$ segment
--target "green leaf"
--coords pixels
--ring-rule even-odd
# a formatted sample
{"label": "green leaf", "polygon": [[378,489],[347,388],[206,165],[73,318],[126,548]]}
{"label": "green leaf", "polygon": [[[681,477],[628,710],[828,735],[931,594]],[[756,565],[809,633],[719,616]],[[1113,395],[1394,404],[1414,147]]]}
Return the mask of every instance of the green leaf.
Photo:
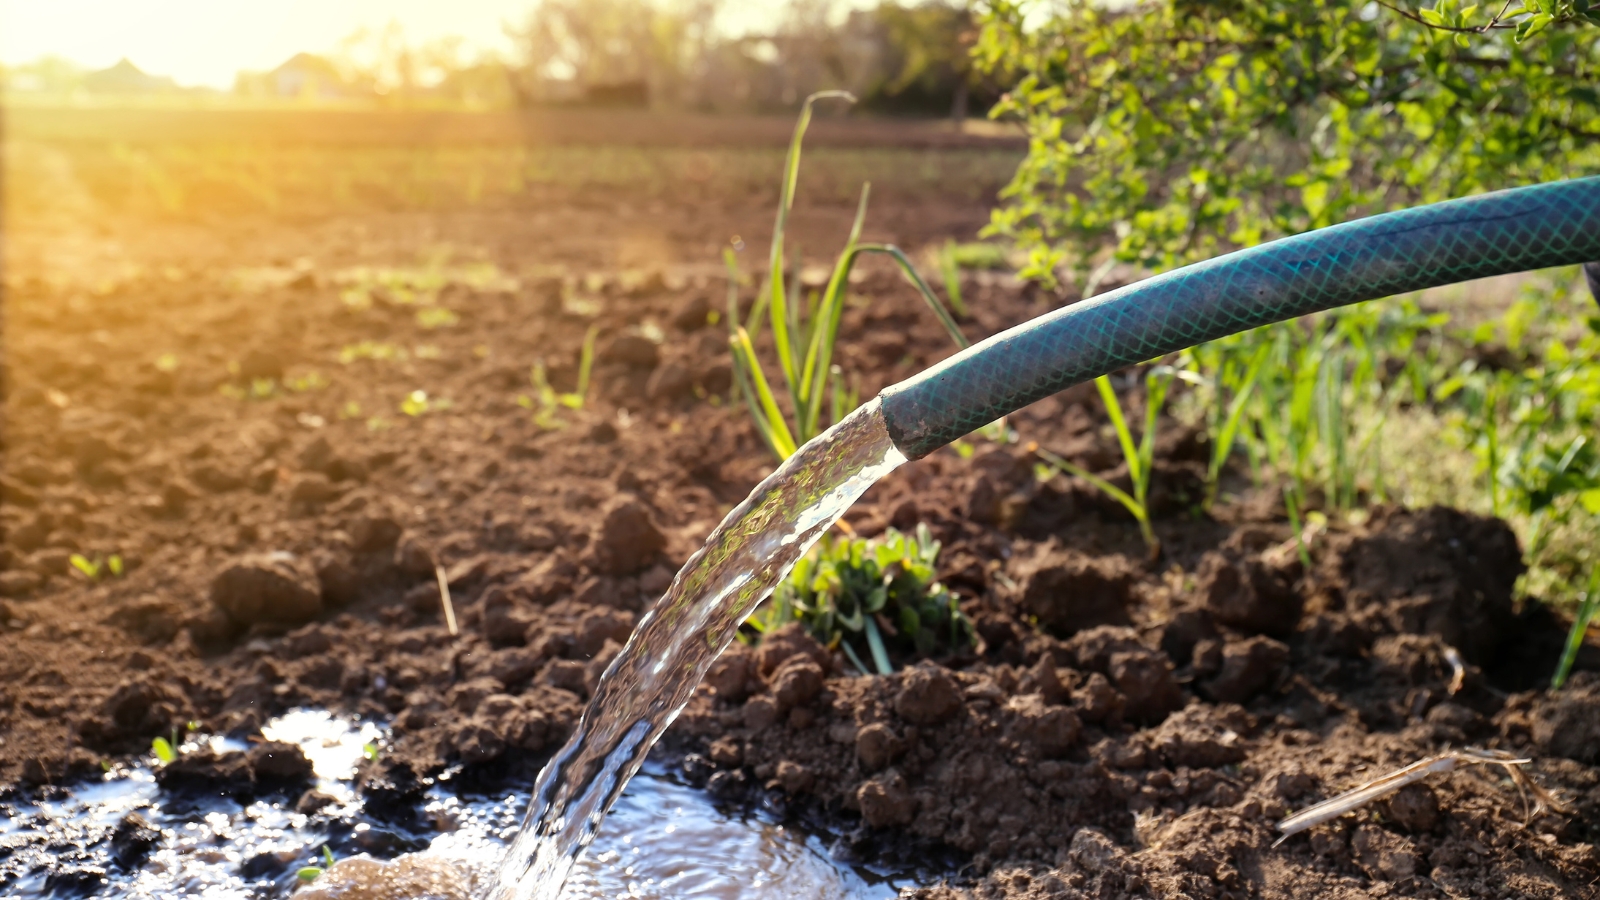
{"label": "green leaf", "polygon": [[82,555],[74,552],[69,558],[70,565],[88,578],[94,580],[98,578],[100,568],[99,564],[91,561]]}
{"label": "green leaf", "polygon": [[303,883],[312,883],[327,871],[323,867],[315,866],[306,866],[297,870],[296,875],[297,879]]}
{"label": "green leaf", "polygon": [[1582,491],[1578,496],[1579,502],[1585,511],[1593,515],[1600,515],[1600,488],[1592,488]]}
{"label": "green leaf", "polygon": [[866,636],[871,654],[879,674],[886,675],[892,674],[893,669],[889,661],[882,637],[876,623],[869,615],[866,619]]}
{"label": "green leaf", "polygon": [[151,749],[154,754],[163,765],[171,763],[177,758],[177,754],[171,743],[165,738],[157,737],[152,740]]}
{"label": "green leaf", "polygon": [[1554,20],[1554,16],[1548,13],[1540,13],[1520,22],[1515,32],[1515,42],[1520,44],[1546,29]]}

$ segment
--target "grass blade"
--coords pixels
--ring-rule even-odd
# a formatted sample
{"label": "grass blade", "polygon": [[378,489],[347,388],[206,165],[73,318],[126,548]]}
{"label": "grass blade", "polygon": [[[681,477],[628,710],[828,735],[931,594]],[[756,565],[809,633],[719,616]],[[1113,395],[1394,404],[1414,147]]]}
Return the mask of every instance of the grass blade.
{"label": "grass blade", "polygon": [[864,244],[859,248],[864,252],[882,253],[888,255],[898,264],[907,280],[918,290],[923,299],[958,346],[964,350],[971,344],[960,330],[955,320],[945,305],[941,302],[905,255],[897,246],[890,244]]}
{"label": "grass blade", "polygon": [[1246,407],[1254,390],[1255,384],[1266,358],[1268,347],[1262,346],[1253,356],[1246,371],[1243,381],[1229,405],[1224,421],[1218,432],[1207,474],[1207,490],[1204,505],[1207,510],[1214,505],[1222,468],[1230,457]]}
{"label": "grass blade", "polygon": [[960,281],[961,269],[955,253],[956,246],[954,240],[947,240],[939,255],[939,263],[942,277],[945,283],[948,301],[955,314],[964,318],[969,314],[962,295]]}
{"label": "grass blade", "polygon": [[873,616],[869,614],[865,616],[865,632],[870,651],[874,662],[880,674],[889,676],[893,672],[882,637]]}
{"label": "grass blade", "polygon": [[1036,448],[1036,454],[1055,467],[1069,475],[1082,478],[1124,506],[1137,518],[1144,517],[1144,510],[1135,498],[1107,480],[1068,460],[1042,448]]}
{"label": "grass blade", "polygon": [[757,421],[765,420],[766,430],[770,433],[774,449],[785,459],[794,453],[797,446],[761,369],[754,348],[746,331],[741,326],[731,342],[737,354],[742,355],[742,366],[759,402],[762,414]]}
{"label": "grass blade", "polygon": [[589,387],[595,352],[595,344],[599,331],[598,326],[591,326],[587,332],[581,350],[577,387],[575,394],[582,400],[586,400]]}
{"label": "grass blade", "polygon": [[1600,564],[1591,571],[1586,591],[1584,593],[1564,647],[1563,653],[1551,682],[1551,690],[1558,690],[1562,688],[1575,663],[1590,624],[1600,606]]}
{"label": "grass blade", "polygon": [[[857,99],[847,91],[834,90],[814,93],[805,99],[792,136],[787,155],[769,256],[769,268],[766,293],[775,344],[786,382],[794,393],[798,382],[799,371],[796,367],[790,339],[790,319],[784,283],[784,242],[787,219],[794,200],[804,135],[808,128],[814,103],[819,100],[835,98],[844,99],[853,104]],[[749,331],[758,333],[752,321]]]}
{"label": "grass blade", "polygon": [[1125,460],[1129,467],[1131,479],[1136,485],[1140,479],[1139,464],[1139,455],[1121,408],[1120,403],[1107,375],[1103,375],[1095,379],[1095,383],[1117,435]]}
{"label": "grass blade", "polygon": [[817,429],[825,383],[831,364],[841,318],[849,273],[860,250],[858,244],[870,194],[870,183],[864,183],[855,218],[844,249],[838,259],[818,309],[818,319],[801,373],[803,407],[796,412],[802,433],[811,433]]}

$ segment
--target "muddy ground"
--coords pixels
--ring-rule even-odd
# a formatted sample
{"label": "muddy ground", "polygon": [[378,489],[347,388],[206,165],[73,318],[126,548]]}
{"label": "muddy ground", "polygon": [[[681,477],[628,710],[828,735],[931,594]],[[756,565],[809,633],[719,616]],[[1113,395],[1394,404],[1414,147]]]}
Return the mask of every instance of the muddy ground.
{"label": "muddy ground", "polygon": [[[466,785],[522,785],[566,736],[600,670],[682,560],[773,464],[741,409],[731,406],[724,331],[706,320],[725,297],[713,251],[738,233],[754,268],[771,224],[768,198],[694,192],[641,210],[623,196],[548,197],[521,210],[103,223],[88,231],[10,228],[5,301],[5,420],[0,562],[0,802],[98,775],[103,762],[148,752],[153,738],[190,728],[251,738],[270,715],[315,705],[392,722],[393,742],[361,775],[369,814],[409,822],[424,781],[451,767]],[[1036,478],[1029,440],[1114,479],[1125,473],[1093,392],[1074,389],[1015,417],[1022,443],[942,451],[897,471],[847,515],[857,534],[927,522],[944,545],[940,569],[977,625],[981,645],[958,658],[911,660],[893,677],[848,677],[845,661],[792,632],[728,655],[667,737],[687,777],[728,801],[762,802],[848,830],[847,853],[953,859],[960,870],[917,897],[1600,897],[1600,660],[1588,650],[1564,694],[1542,692],[1566,628],[1539,605],[1512,603],[1520,550],[1504,524],[1445,509],[1377,509],[1366,523],[1311,536],[1305,568],[1282,510],[1236,475],[1214,516],[1195,512],[1207,449],[1201,437],[1164,422],[1154,496],[1164,554],[1151,560],[1131,519],[1080,481]],[[844,324],[842,363],[868,394],[948,354],[948,339],[893,272],[865,266]],[[1529,773],[1565,806],[1537,814],[1497,768],[1449,773],[1273,848],[1278,818],[1391,768],[1467,744],[1534,756]],[[492,283],[447,280],[437,299],[458,321],[426,329],[405,298],[378,291],[369,309],[346,304],[339,273],[357,265],[409,265],[443,242],[512,276]],[[266,743],[245,757],[188,756],[161,771],[170,792],[281,793],[314,812],[299,754]],[[984,204],[893,196],[875,204],[867,234],[914,248],[977,231]],[[966,333],[978,338],[1072,300],[994,276],[968,276]],[[519,401],[540,358],[558,390],[572,388],[583,335],[600,327],[591,401],[545,430]],[[813,251],[838,245],[852,209],[826,203],[797,211],[799,240]],[[407,359],[339,359],[362,341],[408,349]],[[461,634],[445,630],[437,571],[448,581]],[[123,562],[90,578],[71,556]]]}

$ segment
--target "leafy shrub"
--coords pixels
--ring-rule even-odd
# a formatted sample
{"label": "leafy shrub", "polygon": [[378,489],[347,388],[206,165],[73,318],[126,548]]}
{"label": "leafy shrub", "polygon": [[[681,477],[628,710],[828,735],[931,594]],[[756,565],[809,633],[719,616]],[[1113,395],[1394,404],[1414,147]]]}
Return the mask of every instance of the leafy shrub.
{"label": "leafy shrub", "polygon": [[[892,673],[889,650],[923,655],[972,645],[972,625],[958,607],[958,597],[935,579],[935,564],[941,546],[921,524],[912,536],[890,528],[878,539],[824,537],[777,588],[769,601],[746,624],[760,634],[797,620],[823,645],[840,648],[861,672]],[[870,657],[874,668],[870,669],[863,660]]]}
{"label": "leafy shrub", "polygon": [[1380,210],[1594,171],[1600,166],[1600,51],[1599,9],[1588,1],[1525,0],[1520,8],[1498,3],[1463,8],[1454,0],[1441,0],[1431,9],[1340,0],[1082,2],[1051,5],[1045,15],[1024,0],[986,0],[980,6],[981,35],[973,51],[979,67],[1014,85],[993,113],[1025,122],[1031,146],[992,221],[991,232],[1011,237],[1030,253],[1026,276],[1050,280],[1061,266],[1082,272],[1106,249],[1122,261],[1159,269]]}

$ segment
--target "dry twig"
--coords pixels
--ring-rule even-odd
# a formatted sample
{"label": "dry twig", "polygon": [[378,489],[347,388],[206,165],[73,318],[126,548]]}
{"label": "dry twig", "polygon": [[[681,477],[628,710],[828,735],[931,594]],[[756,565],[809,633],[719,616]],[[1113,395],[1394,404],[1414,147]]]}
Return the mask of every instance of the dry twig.
{"label": "dry twig", "polygon": [[1527,777],[1520,767],[1533,761],[1528,758],[1517,758],[1502,751],[1467,748],[1426,758],[1367,782],[1351,790],[1302,810],[1280,821],[1276,826],[1283,834],[1272,846],[1278,846],[1293,835],[1329,821],[1384,797],[1432,774],[1452,771],[1459,766],[1491,764],[1503,767],[1517,786],[1526,804],[1528,794],[1532,792],[1536,804],[1526,815],[1531,818],[1547,810],[1565,812],[1563,805],[1551,794]]}
{"label": "dry twig", "polygon": [[435,568],[436,580],[438,585],[443,613],[449,634],[453,637],[458,635],[458,629],[448,584],[448,579],[443,567],[436,564]]}
{"label": "dry twig", "polygon": [[1452,676],[1448,688],[1449,695],[1454,696],[1463,688],[1466,675],[1466,669],[1465,664],[1460,654],[1454,647],[1446,646],[1444,650],[1444,657],[1446,661],[1452,668]]}

